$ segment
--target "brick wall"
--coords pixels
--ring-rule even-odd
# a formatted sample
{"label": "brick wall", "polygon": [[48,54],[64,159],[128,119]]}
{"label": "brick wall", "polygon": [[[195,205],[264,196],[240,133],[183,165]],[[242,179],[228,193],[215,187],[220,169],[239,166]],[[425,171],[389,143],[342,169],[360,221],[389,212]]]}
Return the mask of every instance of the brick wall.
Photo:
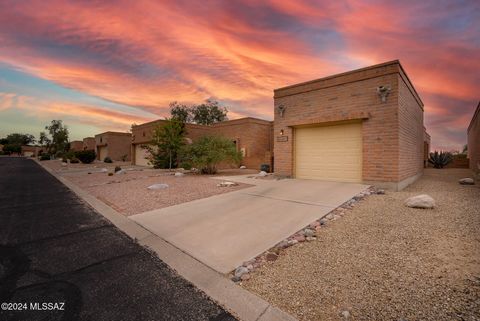
{"label": "brick wall", "polygon": [[476,173],[480,173],[480,103],[479,103],[473,116],[470,124],[468,128],[468,151],[469,163],[470,169]]}
{"label": "brick wall", "polygon": [[83,149],[86,150],[95,150],[96,148],[96,142],[94,137],[87,137],[83,139]]}
{"label": "brick wall", "polygon": [[[418,158],[422,167],[423,151],[423,110],[418,107],[416,99],[420,100],[411,86],[405,87],[402,83],[406,77],[398,61],[387,63],[275,90],[274,97],[275,112],[274,119],[274,137],[275,173],[281,176],[294,176],[294,159],[293,150],[295,126],[310,124],[340,124],[347,121],[357,120],[362,122],[363,171],[362,176],[364,182],[389,182],[396,183],[403,179],[419,172]],[[391,90],[384,104],[376,91],[377,86],[389,86]],[[282,129],[288,138],[281,142],[276,139]],[[413,156],[400,156],[400,150],[415,152]],[[286,107],[283,118],[278,109],[281,104]],[[415,101],[415,105],[405,89],[412,90]],[[399,112],[399,103],[401,99],[404,110]],[[413,119],[413,124],[407,123]]]}
{"label": "brick wall", "polygon": [[132,136],[130,133],[112,132],[106,132],[101,134],[95,135],[96,151],[98,160],[99,156],[99,147],[106,146],[107,150],[107,156],[116,161],[121,161],[126,154],[126,160],[129,161],[131,160],[131,152]]}

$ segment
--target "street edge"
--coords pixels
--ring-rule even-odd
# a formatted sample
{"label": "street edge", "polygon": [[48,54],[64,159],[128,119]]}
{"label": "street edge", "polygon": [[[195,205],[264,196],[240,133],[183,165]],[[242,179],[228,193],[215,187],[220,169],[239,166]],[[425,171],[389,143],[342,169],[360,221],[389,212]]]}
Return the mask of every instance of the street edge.
{"label": "street edge", "polygon": [[181,276],[190,282],[212,299],[242,321],[298,321],[294,317],[273,306],[258,296],[242,288],[216,271],[207,266],[125,216],[90,194],[81,188],[58,174],[53,170],[44,165],[39,160],[33,160],[67,187],[81,199],[87,203],[105,218],[139,244],[153,251],[164,262],[177,272]]}

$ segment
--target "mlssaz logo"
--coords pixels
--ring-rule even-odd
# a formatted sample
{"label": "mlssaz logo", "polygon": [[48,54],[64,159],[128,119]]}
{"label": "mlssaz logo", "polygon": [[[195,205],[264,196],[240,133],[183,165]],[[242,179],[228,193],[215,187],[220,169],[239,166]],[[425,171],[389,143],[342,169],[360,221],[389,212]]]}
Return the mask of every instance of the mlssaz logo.
{"label": "mlssaz logo", "polygon": [[56,310],[63,311],[64,309],[64,302],[55,303],[51,302],[45,302],[41,303],[37,302],[31,302],[30,305],[30,310],[40,310],[38,311],[47,310]]}

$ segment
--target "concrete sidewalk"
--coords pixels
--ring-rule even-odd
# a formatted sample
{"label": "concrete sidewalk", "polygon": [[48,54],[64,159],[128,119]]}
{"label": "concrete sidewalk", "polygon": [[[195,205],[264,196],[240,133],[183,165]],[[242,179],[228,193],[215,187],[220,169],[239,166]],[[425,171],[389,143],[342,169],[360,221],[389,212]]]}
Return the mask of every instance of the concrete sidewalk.
{"label": "concrete sidewalk", "polygon": [[289,179],[277,181],[232,176],[224,179],[258,185],[253,187],[173,206],[136,215],[129,217],[144,227],[209,266],[221,273],[228,273],[243,263],[262,253],[315,220],[322,217],[368,187],[367,185],[358,184]]}

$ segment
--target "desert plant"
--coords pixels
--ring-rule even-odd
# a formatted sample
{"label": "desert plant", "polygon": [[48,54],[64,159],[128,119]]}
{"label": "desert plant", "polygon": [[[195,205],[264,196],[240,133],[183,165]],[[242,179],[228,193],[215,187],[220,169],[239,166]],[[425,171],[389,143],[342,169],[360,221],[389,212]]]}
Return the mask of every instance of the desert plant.
{"label": "desert plant", "polygon": [[203,136],[195,142],[185,147],[182,152],[182,158],[184,161],[188,161],[194,166],[200,169],[202,174],[216,174],[218,164],[231,162],[238,164],[242,161],[242,155],[236,148],[235,144],[230,140],[226,138],[218,136]]}
{"label": "desert plant", "polygon": [[433,168],[438,168],[438,169],[442,168],[452,161],[452,154],[448,152],[440,151],[436,151],[431,153],[430,153],[428,161],[435,167]]}
{"label": "desert plant", "polygon": [[50,155],[46,153],[42,153],[44,154],[41,154],[39,159],[40,161],[49,160],[51,159]]}
{"label": "desert plant", "polygon": [[123,162],[126,162],[128,158],[128,155],[126,154],[122,156],[121,159]]}
{"label": "desert plant", "polygon": [[175,119],[170,119],[165,125],[155,128],[152,140],[151,145],[145,146],[150,156],[148,158],[154,168],[173,168],[177,166],[177,162],[178,154],[183,146],[185,145],[185,124]]}
{"label": "desert plant", "polygon": [[75,152],[75,157],[79,159],[82,163],[86,164],[91,163],[95,160],[96,156],[95,151],[93,150],[82,150],[84,151],[79,151]]}
{"label": "desert plant", "polygon": [[75,152],[73,150],[69,150],[71,151],[66,152],[64,156],[64,158],[71,160],[71,159],[75,158]]}
{"label": "desert plant", "polygon": [[115,173],[123,169],[119,166],[116,166],[114,170]]}
{"label": "desert plant", "polygon": [[190,162],[186,161],[182,161],[179,165],[179,167],[184,169],[187,170],[191,170],[192,166],[192,164]]}
{"label": "desert plant", "polygon": [[70,161],[70,163],[73,163],[71,164],[76,163],[80,163],[80,160],[77,158],[73,157]]}
{"label": "desert plant", "polygon": [[105,157],[103,161],[106,163],[113,163],[112,159],[111,158],[107,156],[108,157]]}

